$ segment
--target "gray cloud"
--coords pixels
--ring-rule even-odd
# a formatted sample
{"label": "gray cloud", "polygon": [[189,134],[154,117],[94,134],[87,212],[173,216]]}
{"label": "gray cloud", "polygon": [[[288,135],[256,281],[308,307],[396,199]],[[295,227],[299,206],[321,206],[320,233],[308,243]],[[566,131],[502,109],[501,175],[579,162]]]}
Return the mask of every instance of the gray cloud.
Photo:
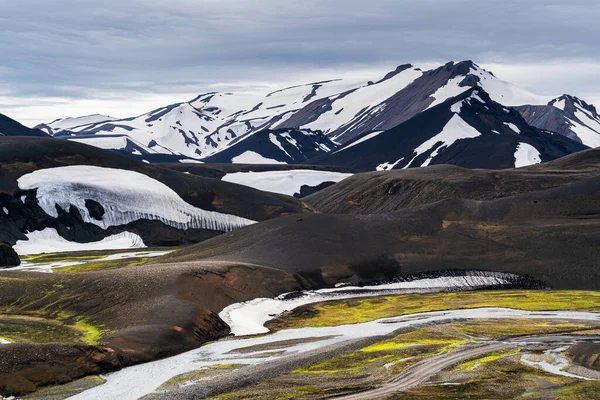
{"label": "gray cloud", "polygon": [[[524,73],[535,67],[570,65],[586,65],[599,70],[600,4],[595,0],[573,0],[567,3],[555,0],[369,0],[305,0],[298,2],[275,0],[181,0],[177,1],[105,0],[101,2],[84,0],[0,0],[0,55],[0,113],[8,99],[27,105],[27,99],[124,99],[151,93],[191,93],[204,91],[213,82],[282,82],[311,71],[335,72],[349,69],[381,68],[407,62],[471,59],[483,64],[520,66]],[[584,73],[585,80],[570,75],[566,66],[564,73],[536,82],[531,89],[544,93],[584,91],[600,101],[600,76],[591,72]],[[57,116],[62,116],[63,103],[57,106]]]}

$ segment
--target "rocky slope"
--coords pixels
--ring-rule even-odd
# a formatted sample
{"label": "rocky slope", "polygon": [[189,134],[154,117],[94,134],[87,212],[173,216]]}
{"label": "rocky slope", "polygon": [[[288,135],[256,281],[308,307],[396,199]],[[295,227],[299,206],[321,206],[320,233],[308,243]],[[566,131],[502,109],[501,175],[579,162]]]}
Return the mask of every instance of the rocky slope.
{"label": "rocky slope", "polygon": [[531,105],[515,107],[521,114],[528,123],[538,128],[559,133],[583,144],[590,147],[600,147],[600,117],[596,111],[595,107],[576,97],[566,94],[552,100],[546,105]]}

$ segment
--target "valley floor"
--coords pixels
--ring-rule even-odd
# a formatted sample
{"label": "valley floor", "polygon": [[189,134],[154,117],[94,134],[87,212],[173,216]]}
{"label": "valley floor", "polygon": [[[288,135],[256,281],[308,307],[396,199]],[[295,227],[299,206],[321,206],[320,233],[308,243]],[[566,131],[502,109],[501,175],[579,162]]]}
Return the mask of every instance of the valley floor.
{"label": "valley floor", "polygon": [[386,398],[395,399],[453,399],[476,398],[496,399],[517,398],[591,399],[600,398],[600,372],[574,362],[569,349],[575,342],[600,342],[600,294],[596,292],[544,291],[493,291],[400,295],[340,300],[301,306],[268,323],[271,333],[258,336],[232,337],[208,344],[198,349],[162,360],[126,368],[118,372],[99,377],[89,377],[64,386],[43,389],[25,398],[59,399],[75,395],[73,399],[105,398],[110,399],[180,399],[212,397],[216,399],[320,399],[340,396],[350,399]]}

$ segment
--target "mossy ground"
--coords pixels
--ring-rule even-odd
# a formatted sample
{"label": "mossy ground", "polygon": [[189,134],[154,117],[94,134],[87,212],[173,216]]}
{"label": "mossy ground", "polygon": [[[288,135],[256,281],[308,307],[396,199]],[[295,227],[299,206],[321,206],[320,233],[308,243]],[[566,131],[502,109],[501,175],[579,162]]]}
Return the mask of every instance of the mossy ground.
{"label": "mossy ground", "polygon": [[0,315],[0,332],[3,338],[12,342],[35,343],[53,343],[51,342],[95,345],[99,343],[104,333],[101,327],[96,326],[88,322],[84,318],[78,317],[71,317],[64,315],[51,319],[30,315]]}
{"label": "mossy ground", "polygon": [[79,264],[70,266],[53,268],[53,271],[63,273],[83,273],[123,268],[143,265],[154,258],[145,256],[129,258],[106,260],[111,255],[136,252],[174,251],[177,248],[160,248],[156,248],[117,250],[105,250],[78,252],[46,253],[23,256],[22,261],[35,265],[59,262],[82,262]]}
{"label": "mossy ground", "polygon": [[582,291],[483,291],[476,292],[439,293],[433,294],[412,294],[393,296],[386,296],[321,303],[305,306],[295,310],[281,318],[272,321],[266,325],[274,330],[296,328],[312,326],[334,326],[372,321],[377,319],[424,312],[479,308],[484,307],[501,307],[519,309],[530,311],[549,311],[572,310],[600,312],[600,292]]}
{"label": "mossy ground", "polygon": [[[290,373],[241,389],[214,397],[226,400],[251,399],[321,399],[381,386],[391,378],[417,362],[434,355],[449,351],[464,344],[474,341],[550,333],[593,333],[599,331],[598,323],[545,319],[490,319],[484,320],[456,321],[413,329],[355,352],[301,368]],[[486,307],[505,307],[534,311],[559,310],[600,311],[600,292],[539,291],[503,291],[499,292],[477,292],[394,296],[349,300],[312,305],[299,312],[292,312],[275,321],[270,327],[275,329],[315,326],[329,326],[364,322],[387,317],[431,311]],[[548,398],[563,400],[570,399],[600,399],[600,382],[591,382],[556,375],[520,363],[519,349],[509,349],[464,362],[432,379],[434,383],[423,385],[391,398],[404,399],[506,399],[524,396],[531,399]]]}

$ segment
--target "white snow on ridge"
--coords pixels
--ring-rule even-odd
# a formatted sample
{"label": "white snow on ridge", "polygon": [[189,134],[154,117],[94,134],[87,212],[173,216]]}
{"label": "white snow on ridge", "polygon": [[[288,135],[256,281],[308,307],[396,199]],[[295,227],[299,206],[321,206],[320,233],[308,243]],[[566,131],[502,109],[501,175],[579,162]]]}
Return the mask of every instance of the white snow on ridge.
{"label": "white snow on ridge", "polygon": [[[38,170],[18,178],[18,185],[23,190],[37,189],[37,199],[40,206],[49,216],[58,217],[56,205],[67,211],[72,204],[78,209],[85,222],[91,223],[105,229],[111,226],[125,225],[131,222],[142,219],[151,220],[158,220],[177,229],[205,229],[219,231],[228,231],[248,225],[256,222],[241,217],[212,211],[203,210],[186,203],[177,193],[161,182],[142,174],[132,171],[91,166],[68,166]],[[85,203],[86,198],[100,203],[106,212],[100,220],[91,217]]]}
{"label": "white snow on ridge", "polygon": [[519,134],[521,133],[520,129],[514,124],[510,122],[504,122],[503,124],[507,126],[516,133]]}
{"label": "white snow on ridge", "polygon": [[64,130],[73,131],[79,131],[79,130],[93,124],[117,120],[117,118],[105,115],[99,114],[93,114],[88,116],[76,117],[72,117],[61,119],[59,119],[47,124],[52,130],[52,134],[55,134],[59,132]]}
{"label": "white snow on ridge", "polygon": [[489,94],[490,98],[496,102],[508,107],[526,105],[546,105],[555,97],[551,96],[543,96],[532,93],[528,90],[499,79],[489,72],[481,68],[472,68],[469,73],[473,75],[478,76],[480,80],[479,85]]}
{"label": "white snow on ridge", "polygon": [[[524,89],[499,79],[489,72],[481,68],[472,68],[468,73],[479,78],[479,85],[488,93],[491,99],[505,106],[536,105],[546,105],[554,98],[551,96],[542,96],[534,94]],[[461,75],[451,79],[443,86],[430,96],[434,98],[433,103],[427,108],[430,108],[442,103],[448,99],[454,97],[472,88],[469,86],[458,86],[466,77]]]}
{"label": "white snow on ridge", "polygon": [[284,194],[292,196],[300,192],[300,188],[304,185],[315,186],[325,182],[338,182],[354,174],[325,171],[309,170],[288,170],[286,171],[243,172],[226,174],[222,179],[224,181],[235,183],[255,188],[260,190]]}
{"label": "white snow on ridge", "polygon": [[346,146],[341,149],[340,149],[333,153],[334,154],[339,152],[344,151],[356,145],[371,139],[377,136],[384,131],[376,131],[368,134],[353,142]]}
{"label": "white snow on ridge", "polygon": [[541,155],[539,151],[534,147],[530,144],[521,142],[517,146],[516,151],[514,155],[515,159],[515,168],[517,168],[531,165],[541,163]]}
{"label": "white snow on ridge", "polygon": [[481,133],[464,121],[458,114],[454,114],[453,116],[440,133],[425,142],[415,149],[416,154],[410,162],[405,167],[406,169],[410,167],[415,158],[433,148],[437,144],[441,142],[442,144],[437,147],[424,162],[421,166],[423,167],[428,166],[431,161],[436,157],[441,149],[449,147],[457,141],[462,139],[473,138],[481,136]]}
{"label": "white snow on ridge", "polygon": [[405,88],[411,83],[423,75],[423,72],[413,67],[409,68],[382,82],[370,85],[360,87],[352,93],[340,98],[336,98],[332,97],[333,102],[331,110],[319,116],[317,120],[303,127],[322,131],[326,134],[350,124],[359,114],[365,107],[374,108],[387,100],[399,91]]}
{"label": "white snow on ridge", "polygon": [[431,95],[435,100],[426,108],[428,109],[442,103],[448,99],[457,96],[472,88],[468,87],[462,87],[458,85],[466,78],[463,76],[459,76],[449,80],[445,85],[439,88],[436,92]]}
{"label": "white snow on ridge", "polygon": [[272,144],[273,144],[277,147],[291,159],[293,159],[291,155],[287,152],[281,143],[277,140],[277,136],[272,133],[269,133],[269,138]]}
{"label": "white snow on ridge", "polygon": [[99,250],[113,250],[133,248],[145,248],[146,246],[140,236],[129,232],[124,232],[104,238],[100,241],[85,243],[72,242],[67,240],[60,236],[55,228],[47,228],[42,231],[31,232],[26,234],[28,240],[21,240],[16,243],[14,250],[20,255],[62,252]]}
{"label": "white snow on ridge", "polygon": [[99,136],[77,137],[68,138],[67,140],[84,144],[104,149],[113,150],[121,150],[126,148],[130,142],[136,145],[148,153],[156,153],[156,151],[145,146],[126,135],[118,136]]}
{"label": "white snow on ridge", "polygon": [[566,101],[565,99],[561,99],[561,100],[554,101],[552,105],[557,108],[563,111],[565,110],[566,105]]}
{"label": "white snow on ridge", "polygon": [[376,168],[377,171],[386,171],[394,169],[395,166],[405,158],[403,157],[398,160],[392,163],[388,162],[378,165]]}
{"label": "white snow on ridge", "polygon": [[288,163],[278,161],[273,159],[269,159],[253,151],[247,151],[237,156],[232,159],[232,164],[286,164]]}

